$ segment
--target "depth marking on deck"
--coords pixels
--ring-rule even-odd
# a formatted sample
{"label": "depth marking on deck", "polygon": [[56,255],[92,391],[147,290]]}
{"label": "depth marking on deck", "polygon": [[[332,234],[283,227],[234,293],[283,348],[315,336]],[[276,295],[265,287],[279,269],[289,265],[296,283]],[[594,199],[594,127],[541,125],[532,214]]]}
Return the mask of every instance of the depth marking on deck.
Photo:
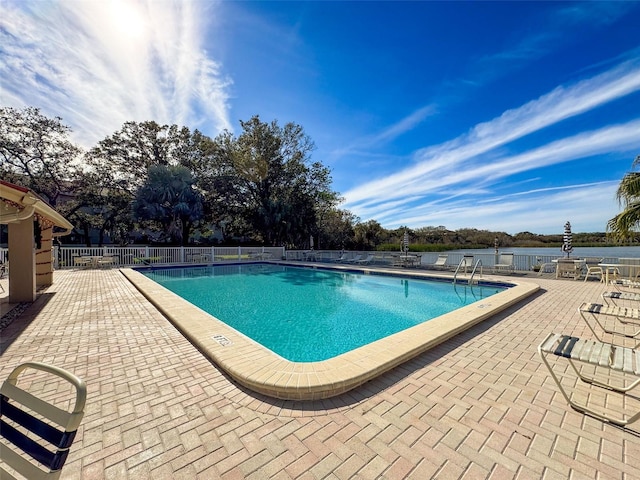
{"label": "depth marking on deck", "polygon": [[227,346],[232,345],[233,342],[223,335],[219,334],[217,334],[210,337],[222,346]]}

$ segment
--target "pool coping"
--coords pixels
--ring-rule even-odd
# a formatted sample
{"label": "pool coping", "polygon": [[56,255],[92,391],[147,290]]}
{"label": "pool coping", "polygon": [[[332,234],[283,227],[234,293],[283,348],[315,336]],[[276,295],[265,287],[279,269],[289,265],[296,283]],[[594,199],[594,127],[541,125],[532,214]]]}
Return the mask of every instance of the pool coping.
{"label": "pool coping", "polygon": [[[428,321],[327,360],[315,362],[293,362],[283,358],[135,270],[128,268],[119,270],[171,323],[205,355],[238,383],[251,390],[275,398],[287,400],[315,400],[333,397],[353,389],[428,350],[530,296],[541,288],[537,284],[498,277],[494,283],[514,285],[504,291]],[[298,263],[294,266],[311,266],[366,273],[387,274],[426,279],[453,279],[433,272],[407,272],[369,267],[308,265]],[[288,262],[262,262],[292,265]]]}

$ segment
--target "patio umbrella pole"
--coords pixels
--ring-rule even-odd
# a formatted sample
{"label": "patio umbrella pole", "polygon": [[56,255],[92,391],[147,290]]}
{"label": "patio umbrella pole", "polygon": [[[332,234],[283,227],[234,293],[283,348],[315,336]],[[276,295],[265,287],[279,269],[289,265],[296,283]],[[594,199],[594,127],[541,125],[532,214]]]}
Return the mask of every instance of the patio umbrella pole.
{"label": "patio umbrella pole", "polygon": [[569,258],[570,254],[573,250],[572,243],[572,238],[571,225],[569,221],[567,221],[564,227],[563,244],[561,250],[567,254],[567,258]]}

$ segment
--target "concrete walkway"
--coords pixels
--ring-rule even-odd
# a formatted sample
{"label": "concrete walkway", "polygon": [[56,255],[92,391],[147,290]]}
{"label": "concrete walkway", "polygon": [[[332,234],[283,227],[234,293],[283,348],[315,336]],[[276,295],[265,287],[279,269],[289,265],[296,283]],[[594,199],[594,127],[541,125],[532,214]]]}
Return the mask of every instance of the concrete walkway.
{"label": "concrete walkway", "polygon": [[87,411],[63,473],[64,479],[356,479],[501,479],[520,478],[625,479],[640,478],[640,422],[625,430],[583,415],[568,407],[538,356],[536,347],[550,331],[592,337],[576,311],[583,301],[597,301],[604,288],[600,283],[532,277],[544,290],[524,304],[462,334],[356,390],[337,398],[316,402],[285,402],[258,396],[233,384],[204,357],[115,270],[56,271],[55,284],[44,292],[0,334],[0,379],[4,379],[15,365],[28,360],[48,362],[73,371],[88,383]]}

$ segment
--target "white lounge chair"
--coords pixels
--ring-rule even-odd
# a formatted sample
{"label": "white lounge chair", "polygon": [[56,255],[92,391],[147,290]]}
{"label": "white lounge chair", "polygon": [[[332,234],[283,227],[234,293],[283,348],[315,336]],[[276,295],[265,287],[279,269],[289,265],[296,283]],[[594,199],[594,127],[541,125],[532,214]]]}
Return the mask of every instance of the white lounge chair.
{"label": "white lounge chair", "polygon": [[494,265],[494,273],[500,272],[515,273],[514,257],[514,253],[505,253],[500,254],[498,261],[498,263]]}
{"label": "white lounge chair", "polygon": [[[624,405],[626,402],[606,402],[606,395],[611,392],[624,396],[640,383],[640,351],[631,348],[617,346],[597,341],[580,339],[580,338],[552,333],[538,346],[538,351],[551,376],[565,399],[571,407],[578,411],[621,426],[629,425],[640,418],[640,412],[629,414],[622,412],[611,412],[607,405]],[[585,402],[579,402],[578,399],[585,396],[574,396],[566,391],[553,369],[547,358],[551,355],[567,360],[579,379],[584,382],[604,389],[603,394],[604,399],[602,410],[596,410]],[[577,367],[576,363],[587,364],[591,366],[587,371],[595,373],[586,375],[583,369]],[[611,375],[611,371],[615,371],[618,375]],[[618,379],[616,383],[611,383],[614,378]],[[586,398],[598,398],[590,395]]]}
{"label": "white lounge chair", "polygon": [[367,265],[374,261],[374,255],[370,254],[364,259],[361,259],[354,263],[360,264]]}
{"label": "white lounge chair", "polygon": [[449,267],[447,263],[448,257],[449,256],[445,254],[441,254],[433,264],[428,264],[427,266],[428,268],[441,269],[448,269]]}
{"label": "white lounge chair", "polygon": [[[640,314],[639,308],[630,308],[586,302],[579,307],[578,311],[585,322],[594,335],[600,342],[604,342],[597,329],[614,337],[619,337],[632,340],[636,343],[634,348],[640,347]],[[605,318],[614,319],[616,328],[612,328],[600,318],[601,316]]]}
{"label": "white lounge chair", "polygon": [[640,294],[631,292],[623,292],[617,291],[615,292],[603,292],[602,295],[603,299],[607,305],[612,305],[617,306],[616,300],[625,301],[640,302]]}
{"label": "white lounge chair", "polygon": [[340,256],[340,257],[334,260],[333,261],[333,262],[338,263],[340,263],[348,261],[348,254],[344,253]]}
{"label": "white lounge chair", "polygon": [[357,254],[356,256],[349,260],[346,260],[345,263],[357,263],[362,259],[362,255],[361,254]]}

